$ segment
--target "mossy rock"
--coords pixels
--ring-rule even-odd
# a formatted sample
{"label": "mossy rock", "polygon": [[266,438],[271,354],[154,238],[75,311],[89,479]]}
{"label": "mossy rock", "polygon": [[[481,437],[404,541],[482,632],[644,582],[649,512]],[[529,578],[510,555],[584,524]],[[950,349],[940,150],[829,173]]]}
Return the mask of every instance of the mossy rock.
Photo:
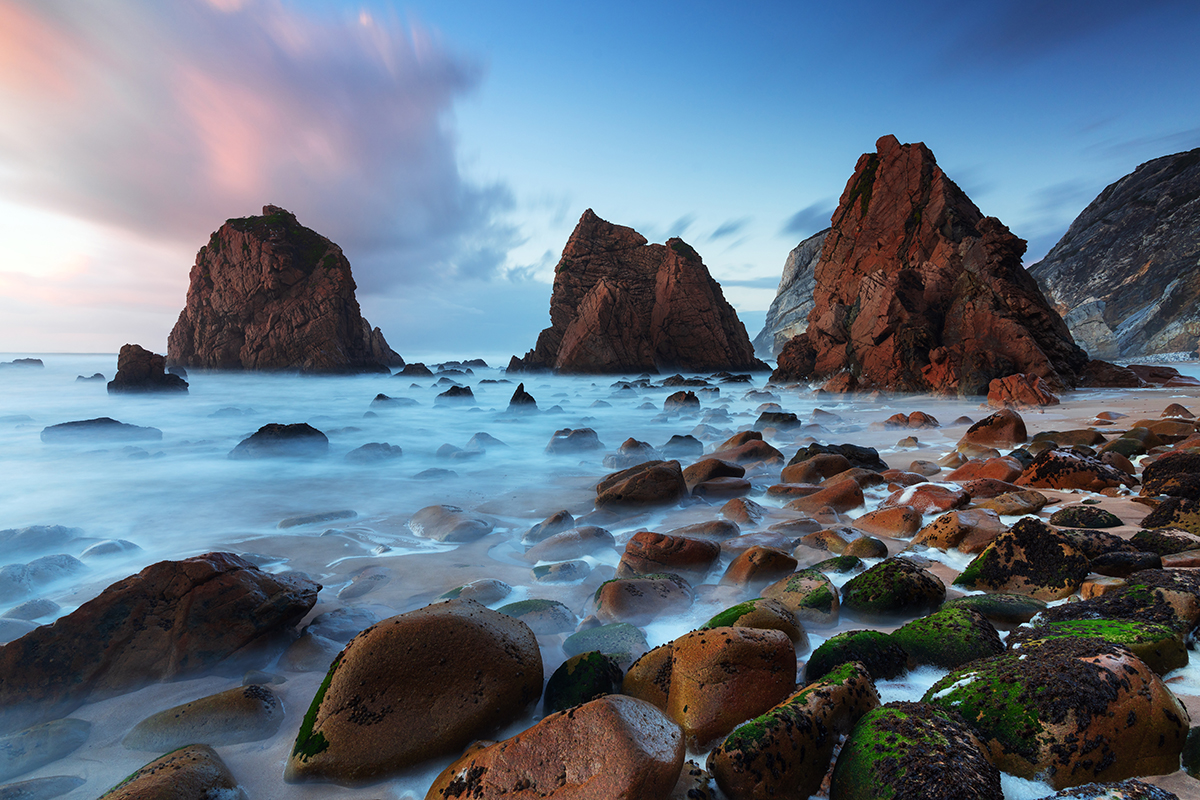
{"label": "mossy rock", "polygon": [[1100,596],[1049,608],[1038,618],[1042,622],[1054,622],[1070,620],[1097,619],[1132,620],[1162,624],[1186,637],[1200,621],[1200,577],[1186,570],[1158,570],[1139,571],[1127,577],[1127,586]]}
{"label": "mossy rock", "polygon": [[1067,529],[1058,532],[1089,559],[1094,559],[1108,553],[1121,552],[1137,552],[1138,548],[1128,540],[1115,534],[1099,530],[1081,529]]}
{"label": "mossy rock", "polygon": [[544,713],[549,714],[579,705],[607,694],[620,693],[624,675],[619,665],[610,657],[598,651],[589,651],[572,657],[557,668],[550,678],[544,691],[543,704]]}
{"label": "mossy rock", "polygon": [[1130,538],[1131,544],[1142,552],[1153,553],[1163,556],[1200,548],[1200,536],[1182,531],[1167,529],[1140,530]]}
{"label": "mossy rock", "polygon": [[1050,441],[1061,447],[1068,447],[1076,445],[1093,446],[1105,443],[1106,439],[1099,431],[1088,429],[1077,429],[1066,431],[1046,431],[1038,433],[1032,438],[1032,442]]}
{"label": "mossy rock", "polygon": [[845,742],[833,770],[829,800],[989,800],[1003,800],[999,770],[989,762],[977,737],[958,715],[927,703],[893,702],[869,712],[860,719]]}
{"label": "mossy rock", "polygon": [[1043,601],[1024,595],[996,593],[966,596],[947,601],[943,604],[942,609],[969,609],[979,613],[992,623],[1008,626],[1029,622],[1033,617],[1047,608],[1047,604]]}
{"label": "mossy rock", "polygon": [[1181,452],[1167,454],[1147,465],[1142,474],[1143,483],[1141,494],[1146,496],[1165,495],[1189,498],[1193,500],[1200,500],[1200,453],[1192,453]]}
{"label": "mossy rock", "polygon": [[578,621],[575,614],[561,602],[547,599],[534,598],[508,604],[497,609],[500,613],[516,618],[528,625],[536,635],[563,633],[573,630]]}
{"label": "mossy rock", "polygon": [[1004,651],[1004,646],[996,629],[978,612],[963,608],[944,609],[906,624],[891,634],[891,639],[902,647],[914,663],[936,666],[945,669],[954,669],[973,660],[998,655]]}
{"label": "mossy rock", "polygon": [[665,711],[666,710],[673,670],[673,657],[674,649],[671,642],[658,646],[643,654],[629,667],[624,676],[622,687],[623,694],[648,702]]}
{"label": "mossy rock", "polygon": [[1083,619],[1053,622],[1017,629],[1010,634],[1007,641],[1009,649],[1018,649],[1024,642],[1060,637],[1094,638],[1109,643],[1125,646],[1159,675],[1187,665],[1188,656],[1183,637],[1175,630],[1160,624],[1130,620]]}
{"label": "mossy rock", "polygon": [[565,654],[571,656],[590,651],[596,650],[611,657],[624,668],[642,656],[649,649],[645,636],[639,628],[627,623],[613,623],[583,630],[573,634],[564,641],[562,647]]}
{"label": "mossy rock", "polygon": [[1021,520],[1008,531],[1001,534],[955,578],[954,585],[989,591],[1023,594],[1043,600],[1061,599],[1077,591],[1089,571],[1088,560],[1068,539],[1040,520],[1027,518]]}
{"label": "mossy rock", "polygon": [[1019,777],[1043,780],[1057,789],[1099,780],[1118,780],[1136,774],[1159,774],[1175,771],[1187,731],[1187,712],[1156,675],[1125,648],[1089,638],[1063,637],[1030,641],[1018,649],[960,667],[933,685],[921,700],[960,714],[977,731],[997,768]]}
{"label": "mossy rock", "polygon": [[762,593],[765,598],[778,600],[796,615],[797,619],[804,623],[826,626],[837,625],[840,612],[840,602],[837,589],[827,576],[815,569],[804,569],[796,572],[766,587]]}
{"label": "mossy rock", "polygon": [[824,573],[843,574],[863,571],[867,567],[860,557],[850,555],[843,555],[832,558],[826,559],[811,566],[810,568]]}
{"label": "mossy rock", "polygon": [[1080,505],[1063,508],[1053,513],[1050,518],[1050,523],[1059,527],[1074,528],[1105,528],[1118,527],[1124,524],[1120,518],[1108,511],[1092,506]]}
{"label": "mossy rock", "polygon": [[1176,794],[1133,778],[1119,782],[1091,783],[1063,790],[1047,797],[1043,800],[1181,800]]}
{"label": "mossy rock", "polygon": [[806,631],[796,618],[795,614],[780,601],[766,598],[756,598],[728,608],[716,615],[698,629],[710,629],[722,627],[737,627],[779,630],[787,634],[800,653],[807,652],[809,645]]}
{"label": "mossy rock", "polygon": [[1190,728],[1181,756],[1182,768],[1193,778],[1200,777],[1200,728]]}
{"label": "mossy rock", "polygon": [[850,662],[861,662],[867,669],[874,680],[896,678],[908,669],[908,656],[904,649],[886,634],[871,630],[846,631],[831,637],[814,650],[805,666],[804,677],[806,683],[813,683],[821,680],[837,667]]}
{"label": "mossy rock", "polygon": [[1101,555],[1091,559],[1090,564],[1091,571],[1099,575],[1120,578],[1125,578],[1134,573],[1150,569],[1160,569],[1162,565],[1162,557],[1155,553],[1135,552],[1114,552]]}
{"label": "mossy rock", "polygon": [[1178,528],[1191,533],[1200,535],[1200,500],[1181,497],[1169,497],[1141,521],[1141,525],[1145,528]]}
{"label": "mossy rock", "polygon": [[919,616],[939,606],[945,600],[945,585],[934,575],[903,558],[890,558],[851,579],[842,587],[842,604],[862,616],[873,619],[892,619]]}
{"label": "mossy rock", "polygon": [[864,558],[888,558],[888,546],[880,539],[869,535],[865,535],[854,539],[849,542],[842,554],[844,556]]}
{"label": "mossy rock", "polygon": [[1121,455],[1128,459],[1132,459],[1145,454],[1148,450],[1145,444],[1137,439],[1127,436],[1123,436],[1107,443],[1101,448],[1101,452],[1113,452]]}

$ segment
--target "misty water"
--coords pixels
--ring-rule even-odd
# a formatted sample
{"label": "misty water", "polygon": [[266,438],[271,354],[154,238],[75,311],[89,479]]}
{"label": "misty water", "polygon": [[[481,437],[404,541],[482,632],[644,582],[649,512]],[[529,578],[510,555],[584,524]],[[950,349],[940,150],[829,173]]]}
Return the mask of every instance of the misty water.
{"label": "misty water", "polygon": [[[661,530],[718,518],[721,500],[650,512],[605,525],[617,538],[618,550],[587,559],[593,573],[574,584],[535,584],[519,538],[528,528],[562,508],[579,517],[591,511],[596,480],[608,472],[601,460],[630,436],[660,448],[673,435],[696,434],[709,450],[735,432],[752,428],[764,401],[766,373],[752,376],[750,383],[709,381],[699,413],[665,415],[662,401],[678,388],[653,387],[619,391],[622,377],[508,376],[496,368],[451,377],[472,388],[476,404],[439,407],[434,398],[449,386],[436,378],[380,375],[333,377],[191,371],[188,395],[109,395],[103,381],[77,382],[75,376],[115,372],[115,355],[46,355],[44,369],[0,369],[0,453],[6,478],[0,500],[0,530],[54,524],[80,529],[68,546],[0,555],[0,566],[58,553],[81,557],[95,543],[117,539],[135,545],[116,554],[85,557],[85,570],[0,604],[0,614],[34,596],[52,600],[61,608],[34,621],[42,625],[69,613],[112,583],[158,561],[220,550],[241,553],[270,572],[302,571],[324,586],[311,617],[351,603],[380,618],[420,608],[448,589],[479,578],[498,578],[515,588],[499,605],[532,596],[561,600],[583,619],[591,591],[612,574],[622,546],[637,529]],[[965,430],[960,415],[976,420],[989,413],[974,400],[908,396],[818,398],[812,391],[770,389],[776,403],[807,421],[817,407],[841,418],[768,439],[789,458],[803,444],[852,442],[876,447],[892,466],[906,467],[913,459],[933,460],[952,449]],[[238,685],[230,676],[202,676],[92,703],[71,715],[94,723],[88,742],[73,755],[18,778],[76,774],[87,781],[66,798],[96,797],[157,754],[125,750],[120,743],[131,727],[153,712]],[[288,680],[277,688],[288,714],[279,733],[267,741],[217,748],[251,798],[420,797],[449,757],[395,780],[362,790],[283,783],[283,763],[323,672],[279,672]],[[246,436],[271,423],[308,423],[327,434],[331,448],[324,458],[231,460],[227,455]],[[476,543],[449,546],[414,536],[405,524],[415,511],[444,502],[485,515],[496,525],[493,533]],[[40,436],[47,425],[100,417],[159,429],[161,441],[47,443]],[[650,647],[671,640],[739,599],[714,586],[732,556],[725,554],[689,613],[646,626]],[[766,520],[743,533],[762,533],[771,523],[801,516],[764,491],[780,477],[774,467],[747,476],[755,486],[750,498],[771,510]],[[584,454],[548,455],[545,447],[558,428],[594,428],[605,449]],[[392,580],[377,591],[343,603],[336,594],[367,566],[386,568]],[[944,427],[911,432],[884,429],[881,423],[894,413],[920,411],[935,415]],[[885,686],[885,699],[916,698],[941,675],[925,670]],[[362,465],[346,461],[346,453],[372,441],[403,447],[400,458]],[[536,399],[540,413],[510,416],[505,409],[519,380]],[[463,458],[438,457],[443,444],[464,448],[480,432],[498,439],[481,453]],[[280,529],[287,517],[352,510],[352,517]],[[1031,429],[1051,429],[1070,415],[1066,406],[1027,416]],[[564,660],[559,637],[539,637],[548,676]],[[928,551],[945,582],[970,559]],[[1033,798],[1051,793],[1043,784],[1008,781],[1009,797]],[[1071,403],[1103,404],[1115,395],[1076,393]],[[874,508],[888,493],[882,489],[868,491],[868,505],[849,517]],[[372,404],[378,394],[415,401],[415,405]],[[514,734],[541,716],[539,710],[501,735]],[[912,432],[920,446],[902,450],[896,442]],[[812,647],[836,631],[809,630]],[[432,480],[418,476],[429,469],[453,470]],[[1179,685],[1200,686],[1190,671]],[[1193,365],[1179,365],[1186,374],[1200,373]],[[847,619],[838,629],[864,626]]]}

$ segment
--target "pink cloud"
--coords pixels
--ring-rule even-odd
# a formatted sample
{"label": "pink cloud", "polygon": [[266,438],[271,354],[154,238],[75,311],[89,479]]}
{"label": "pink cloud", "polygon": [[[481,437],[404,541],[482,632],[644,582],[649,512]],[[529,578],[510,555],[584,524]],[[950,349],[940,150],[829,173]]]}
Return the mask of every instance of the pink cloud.
{"label": "pink cloud", "polygon": [[480,252],[503,253],[513,233],[495,219],[510,201],[504,188],[474,186],[459,173],[451,124],[454,103],[480,81],[479,65],[452,51],[433,33],[364,15],[333,21],[313,17],[273,0],[0,0],[0,194],[148,238],[187,244],[194,252],[227,217],[254,214],[267,202],[289,207],[304,223],[340,243],[353,256],[360,286],[377,289],[434,275],[477,274],[496,268],[496,257],[480,266]]}

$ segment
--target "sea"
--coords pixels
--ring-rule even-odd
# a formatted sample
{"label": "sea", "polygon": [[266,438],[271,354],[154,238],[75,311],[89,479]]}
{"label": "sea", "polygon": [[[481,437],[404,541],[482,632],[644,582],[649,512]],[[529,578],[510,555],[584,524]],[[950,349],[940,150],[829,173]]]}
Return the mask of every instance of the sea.
{"label": "sea", "polygon": [[[531,526],[564,508],[578,518],[591,511],[596,481],[611,470],[601,461],[630,437],[660,448],[674,435],[695,435],[709,451],[737,431],[749,429],[772,403],[808,422],[817,408],[835,416],[768,440],[789,458],[807,442],[852,443],[876,447],[893,467],[949,453],[969,423],[991,412],[976,399],[883,395],[828,396],[802,388],[768,388],[766,372],[730,381],[702,373],[706,387],[663,387],[664,376],[506,375],[504,355],[483,356],[488,366],[431,377],[396,375],[322,376],[189,370],[187,395],[109,395],[104,380],[78,380],[98,373],[113,378],[116,354],[7,353],[0,361],[40,357],[45,367],[0,367],[0,530],[52,524],[77,529],[68,547],[0,556],[0,567],[62,552],[83,560],[83,570],[0,603],[0,613],[33,598],[51,600],[58,608],[34,621],[43,625],[70,613],[109,585],[158,561],[220,551],[240,553],[269,572],[301,571],[324,586],[312,617],[353,603],[378,619],[419,608],[453,587],[481,578],[501,579],[514,588],[501,604],[529,597],[561,599],[583,619],[591,591],[614,572],[620,550],[587,559],[591,574],[567,586],[535,582],[520,539]],[[234,686],[228,676],[200,676],[86,705],[72,716],[93,722],[90,738],[77,752],[18,779],[74,774],[86,782],[63,797],[95,797],[155,756],[120,745],[130,728],[148,714]],[[284,784],[282,765],[323,672],[286,673],[279,689],[288,716],[278,734],[268,741],[217,748],[253,800],[268,798],[419,798],[448,759],[368,789]],[[230,459],[229,452],[264,424],[304,422],[327,434],[330,453],[320,458]],[[435,504],[451,504],[487,517],[495,531],[476,544],[442,544],[415,536],[406,522],[418,509]],[[45,443],[41,431],[54,424],[102,417],[161,430],[161,438],[124,442],[92,440]],[[621,546],[638,529],[662,530],[719,517],[721,502],[646,512],[607,526]],[[732,603],[713,587],[699,587],[692,612],[645,627],[651,647],[685,633]],[[554,456],[545,451],[556,430],[595,429],[603,449]],[[926,668],[880,686],[886,700],[916,698],[943,673]],[[777,469],[750,474],[753,500],[769,510],[761,527],[793,515],[764,490],[779,479]],[[336,595],[367,566],[386,569],[392,580],[378,592],[345,602]],[[942,428],[914,431],[887,429],[884,419],[920,410],[939,418]],[[369,442],[402,447],[399,458],[365,464],[346,460],[347,453]],[[1046,784],[1005,777],[1006,798],[1028,800],[1053,794]],[[679,390],[695,391],[702,402],[698,413],[664,413],[664,399]],[[1072,393],[1070,404],[1119,408],[1121,395],[1110,390]],[[1072,414],[1065,406],[1027,415],[1031,429],[1053,429]],[[537,400],[537,414],[510,414],[507,405],[519,382]],[[547,676],[564,659],[559,636],[541,641]],[[437,399],[453,383],[471,386],[474,402],[446,404]],[[1187,667],[1174,683],[1200,694],[1200,676]],[[924,553],[957,572],[966,564],[961,555]],[[878,506],[887,491],[869,490],[868,505],[847,519]],[[1177,362],[1180,372],[1200,378],[1200,363]],[[502,735],[516,733],[540,717],[535,711]],[[837,631],[809,630],[811,647]],[[297,525],[282,522],[311,514],[327,520]],[[376,402],[381,394],[401,402]]]}

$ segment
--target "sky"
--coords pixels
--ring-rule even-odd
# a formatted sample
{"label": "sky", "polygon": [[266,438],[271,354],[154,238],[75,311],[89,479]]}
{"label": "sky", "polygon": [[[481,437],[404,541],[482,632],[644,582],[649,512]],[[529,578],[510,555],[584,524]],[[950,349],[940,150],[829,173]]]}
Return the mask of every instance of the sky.
{"label": "sky", "polygon": [[1030,242],[1027,265],[1042,257],[1101,189],[1150,159],[1200,146],[1200,5],[1191,0],[1048,0],[885,2],[606,2],[602,4],[472,0],[0,0],[0,353],[112,352],[131,341],[160,352],[182,307],[196,251],[227,218],[258,214],[266,203],[289,208],[302,223],[340,244],[351,262],[364,314],[405,358],[520,354],[531,348],[548,319],[553,267],[585,208],[658,242],[679,235],[699,251],[753,337],[761,327],[790,248],[826,225],[857,159],[885,134],[929,145],[944,170],[981,208]]}

